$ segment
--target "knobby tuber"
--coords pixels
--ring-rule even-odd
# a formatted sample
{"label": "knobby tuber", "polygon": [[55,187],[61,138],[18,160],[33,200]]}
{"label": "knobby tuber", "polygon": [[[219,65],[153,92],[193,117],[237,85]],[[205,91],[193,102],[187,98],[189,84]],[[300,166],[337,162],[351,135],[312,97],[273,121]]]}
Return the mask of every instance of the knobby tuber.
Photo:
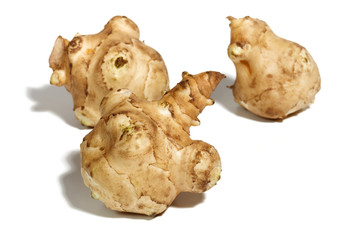
{"label": "knobby tuber", "polygon": [[99,105],[103,97],[111,91],[121,88],[128,88],[139,97],[150,101],[155,100],[159,100],[168,88],[168,75],[167,70],[162,58],[159,53],[139,40],[139,30],[136,24],[125,16],[116,16],[109,21],[101,32],[91,35],[83,35],[77,34],[70,42],[60,36],[57,39],[53,48],[49,61],[50,66],[53,70],[50,83],[57,86],[64,86],[73,95],[74,111],[76,117],[83,125],[93,127],[100,117]]}
{"label": "knobby tuber", "polygon": [[149,102],[138,97],[127,89],[120,89],[108,94],[101,103],[101,110],[102,116],[94,128],[84,139],[81,145],[82,165],[81,171],[85,184],[91,189],[93,198],[98,199],[111,209],[123,212],[130,212],[151,215],[159,214],[166,210],[180,192],[204,192],[216,184],[220,177],[221,168],[220,157],[214,147],[202,141],[190,139],[189,128],[200,124],[197,117],[205,107],[214,103],[209,97],[221,79],[225,76],[217,72],[207,72],[192,76],[184,71],[182,81],[169,91],[158,101]]}
{"label": "knobby tuber", "polygon": [[305,108],[313,102],[316,94],[320,89],[320,78],[319,71],[315,62],[307,50],[298,44],[276,36],[265,22],[260,20],[247,17],[238,19],[231,17],[227,17],[230,21],[231,35],[231,42],[228,48],[228,55],[235,65],[236,71],[236,79],[233,89],[233,93],[235,101],[248,110],[259,116],[272,119],[282,119],[290,114]]}

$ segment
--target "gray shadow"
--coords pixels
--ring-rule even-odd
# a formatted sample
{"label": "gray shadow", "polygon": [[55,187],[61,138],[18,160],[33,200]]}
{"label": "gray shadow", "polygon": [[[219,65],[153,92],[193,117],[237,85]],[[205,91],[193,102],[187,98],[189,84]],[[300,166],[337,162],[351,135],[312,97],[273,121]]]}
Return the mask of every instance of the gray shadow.
{"label": "gray shadow", "polygon": [[72,97],[70,93],[68,93],[64,87],[57,87],[49,85],[44,85],[43,87],[37,88],[29,87],[26,89],[26,93],[29,99],[31,99],[35,104],[31,108],[32,111],[37,112],[50,112],[56,115],[61,118],[64,122],[73,127],[80,129],[88,129],[81,125],[79,121],[75,118],[73,110],[73,106]]}
{"label": "gray shadow", "polygon": [[206,194],[202,193],[183,192],[176,197],[171,206],[171,207],[182,208],[189,208],[194,207],[199,204],[203,202],[205,199],[205,195]]}
{"label": "gray shadow", "polygon": [[82,178],[80,170],[81,168],[81,159],[79,151],[74,151],[69,153],[66,160],[70,167],[68,171],[60,176],[59,180],[62,188],[63,194],[69,205],[73,208],[77,210],[82,211],[94,215],[102,217],[111,218],[124,218],[135,219],[150,220],[154,218],[153,216],[147,216],[138,214],[126,213],[122,213],[108,209],[105,206],[101,201],[96,200],[91,197],[91,191],[85,185]]}
{"label": "gray shadow", "polygon": [[220,104],[221,105],[230,112],[237,116],[256,121],[261,122],[271,123],[272,122],[277,122],[277,120],[273,120],[262,118],[254,114],[242,107],[237,103],[234,100],[231,86],[233,85],[235,81],[235,77],[229,74],[226,74],[227,77],[221,81],[217,87],[214,91],[211,96],[215,101],[215,102]]}

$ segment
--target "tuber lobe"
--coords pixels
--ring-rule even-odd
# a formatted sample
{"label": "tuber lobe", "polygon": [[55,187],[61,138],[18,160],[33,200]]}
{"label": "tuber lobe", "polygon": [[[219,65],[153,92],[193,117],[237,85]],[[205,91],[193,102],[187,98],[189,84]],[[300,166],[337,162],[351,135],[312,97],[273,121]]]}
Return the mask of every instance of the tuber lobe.
{"label": "tuber lobe", "polygon": [[91,132],[84,139],[81,145],[82,167],[81,171],[85,183],[91,190],[93,195],[111,209],[123,212],[130,212],[151,215],[159,214],[166,210],[180,192],[204,192],[216,184],[220,177],[221,167],[219,154],[214,147],[202,141],[190,139],[189,128],[198,121],[197,117],[206,106],[213,104],[209,97],[211,93],[224,75],[216,72],[207,72],[194,75],[184,72],[182,81],[164,95],[160,100],[151,102],[141,99],[127,89],[123,89],[111,92],[102,100],[101,107],[102,117]]}
{"label": "tuber lobe", "polygon": [[231,35],[231,40],[228,50],[228,55],[235,65],[236,71],[236,79],[233,89],[234,100],[242,106],[257,115],[265,118],[274,119],[282,119],[296,112],[305,108],[314,102],[315,96],[320,89],[321,82],[318,67],[308,51],[305,48],[298,44],[279,37],[275,35],[267,24],[263,21],[249,17],[239,18],[227,17],[230,21]]}
{"label": "tuber lobe", "polygon": [[159,53],[139,40],[139,30],[136,24],[128,18],[123,16],[115,16],[107,23],[102,31],[96,34],[88,35],[83,35],[77,34],[70,42],[60,36],[56,40],[51,54],[49,60],[49,64],[53,71],[50,81],[51,84],[57,86],[64,86],[72,94],[74,105],[74,112],[77,119],[85,126],[93,127],[100,118],[100,112],[99,108],[102,98],[107,94],[115,89],[122,88],[126,88],[130,89],[139,97],[150,101],[160,99],[165,91],[169,89],[168,82],[168,74],[164,61]]}

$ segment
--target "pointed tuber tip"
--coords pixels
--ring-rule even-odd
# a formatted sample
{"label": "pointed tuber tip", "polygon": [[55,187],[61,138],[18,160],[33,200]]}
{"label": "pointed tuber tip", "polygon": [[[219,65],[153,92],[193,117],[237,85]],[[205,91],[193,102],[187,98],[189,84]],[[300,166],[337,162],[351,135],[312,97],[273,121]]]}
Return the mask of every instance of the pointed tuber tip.
{"label": "pointed tuber tip", "polygon": [[203,95],[208,98],[209,98],[211,94],[215,89],[221,80],[226,77],[225,75],[220,73],[221,72],[210,71],[206,71],[208,72],[205,72],[192,76],[197,83],[199,89],[202,94]]}
{"label": "pointed tuber tip", "polygon": [[231,17],[233,16],[228,16],[227,18],[230,22],[236,19],[237,18]]}
{"label": "pointed tuber tip", "polygon": [[208,80],[212,89],[214,90],[222,79],[226,78],[226,75],[223,74],[219,72],[209,71],[207,72],[206,72],[208,76]]}

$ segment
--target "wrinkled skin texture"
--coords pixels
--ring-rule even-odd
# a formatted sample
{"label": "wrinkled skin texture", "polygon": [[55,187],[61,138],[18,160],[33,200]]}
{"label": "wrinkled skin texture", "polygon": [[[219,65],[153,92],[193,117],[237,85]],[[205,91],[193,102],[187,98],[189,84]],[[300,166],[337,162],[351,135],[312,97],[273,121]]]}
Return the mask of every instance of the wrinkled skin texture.
{"label": "wrinkled skin texture", "polygon": [[102,117],[91,132],[84,139],[81,145],[82,167],[81,171],[85,184],[91,189],[93,198],[98,199],[111,209],[123,212],[130,212],[151,215],[159,214],[166,210],[180,192],[204,192],[216,184],[220,177],[221,167],[220,158],[215,148],[205,142],[191,139],[189,135],[189,126],[200,125],[197,117],[206,106],[215,103],[209,96],[221,79],[226,76],[216,72],[209,72],[193,75],[184,72],[182,81],[163,96],[161,100],[152,102],[146,101],[139,98],[126,89],[120,89],[106,96],[101,105]]}
{"label": "wrinkled skin texture", "polygon": [[162,58],[159,53],[139,40],[139,30],[136,24],[126,17],[120,16],[116,16],[109,21],[101,32],[91,35],[83,35],[77,34],[70,42],[60,36],[57,39],[50,57],[49,62],[50,66],[53,70],[50,82],[52,85],[63,86],[72,94],[74,105],[74,112],[77,119],[85,126],[93,127],[100,117],[100,112],[99,108],[102,98],[111,91],[121,88],[127,88],[134,92],[138,97],[151,101],[154,100],[159,100],[168,88],[168,75],[167,70]]}
{"label": "wrinkled skin texture", "polygon": [[316,94],[320,89],[320,78],[319,71],[315,62],[307,50],[298,44],[276,36],[265,22],[248,17],[238,19],[231,17],[227,17],[230,21],[231,35],[231,42],[228,48],[228,55],[235,65],[237,77],[233,89],[233,93],[235,101],[245,108],[257,115],[265,118],[274,119],[282,119],[293,113],[305,108],[313,102]]}

